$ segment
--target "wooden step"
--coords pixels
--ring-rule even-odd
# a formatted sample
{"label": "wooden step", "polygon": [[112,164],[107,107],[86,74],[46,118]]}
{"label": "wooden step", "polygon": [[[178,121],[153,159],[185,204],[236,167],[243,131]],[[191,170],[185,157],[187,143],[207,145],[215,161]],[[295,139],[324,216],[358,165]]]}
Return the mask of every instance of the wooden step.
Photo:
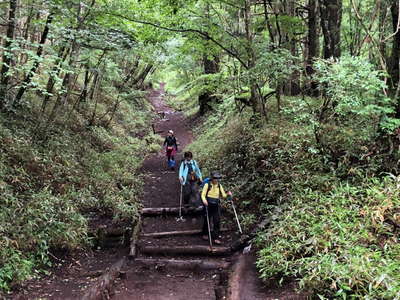
{"label": "wooden step", "polygon": [[[167,237],[180,236],[199,235],[202,233],[202,230],[198,229],[193,229],[195,230],[187,230],[177,231],[163,232],[143,233],[142,232],[141,237],[148,238],[160,238]],[[229,231],[228,229],[224,228],[220,230],[223,232]]]}
{"label": "wooden step", "polygon": [[[179,207],[163,207],[159,208],[143,208],[140,213],[144,216],[160,216],[175,215],[179,215]],[[182,207],[182,215],[190,215],[199,214],[203,212],[203,208],[201,207],[196,208],[192,207],[187,207],[189,208]]]}
{"label": "wooden step", "polygon": [[222,261],[215,261],[195,259],[184,260],[176,259],[165,259],[143,258],[136,258],[135,261],[141,265],[148,267],[159,269],[163,269],[167,268],[169,269],[192,270],[207,270],[222,269],[226,269],[230,267],[230,262]]}
{"label": "wooden step", "polygon": [[185,246],[140,246],[140,253],[150,255],[195,255],[218,256],[222,256],[231,254],[231,248],[222,246],[214,246],[211,250],[210,246],[200,245],[189,245]]}

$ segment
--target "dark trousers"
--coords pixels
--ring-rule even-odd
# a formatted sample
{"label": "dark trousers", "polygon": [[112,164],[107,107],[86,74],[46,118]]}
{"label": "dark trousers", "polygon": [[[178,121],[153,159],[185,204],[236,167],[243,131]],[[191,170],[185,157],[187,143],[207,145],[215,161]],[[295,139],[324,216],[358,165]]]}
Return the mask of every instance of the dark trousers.
{"label": "dark trousers", "polygon": [[[220,205],[218,204],[210,204],[209,202],[208,209],[208,214],[210,221],[210,227],[212,222],[213,226],[213,230],[211,232],[212,239],[218,239],[218,237],[220,233]],[[202,235],[208,235],[208,225],[206,211],[206,207],[204,207],[204,221],[202,231]]]}
{"label": "dark trousers", "polygon": [[167,159],[168,161],[173,160],[174,160],[174,156],[172,154],[173,151],[171,150],[167,150],[166,155],[167,153]]}
{"label": "dark trousers", "polygon": [[184,204],[189,204],[190,202],[194,205],[198,205],[199,203],[199,199],[198,186],[196,181],[190,181],[188,180],[183,187],[183,200]]}

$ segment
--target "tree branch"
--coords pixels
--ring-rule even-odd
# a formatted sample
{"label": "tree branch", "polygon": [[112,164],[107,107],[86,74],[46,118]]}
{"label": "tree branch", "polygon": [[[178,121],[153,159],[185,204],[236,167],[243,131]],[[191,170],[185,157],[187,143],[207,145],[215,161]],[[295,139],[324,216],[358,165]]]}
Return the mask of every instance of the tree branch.
{"label": "tree branch", "polygon": [[168,31],[180,33],[194,33],[199,35],[205,39],[211,41],[223,50],[228,54],[236,59],[247,69],[250,67],[234,52],[228,48],[223,45],[218,41],[209,35],[208,32],[204,32],[200,30],[196,29],[186,28],[171,28],[158,24],[153,23],[148,21],[138,20],[125,16],[118,14],[107,12],[105,12],[105,14],[124,19],[135,23],[152,26],[153,27]]}

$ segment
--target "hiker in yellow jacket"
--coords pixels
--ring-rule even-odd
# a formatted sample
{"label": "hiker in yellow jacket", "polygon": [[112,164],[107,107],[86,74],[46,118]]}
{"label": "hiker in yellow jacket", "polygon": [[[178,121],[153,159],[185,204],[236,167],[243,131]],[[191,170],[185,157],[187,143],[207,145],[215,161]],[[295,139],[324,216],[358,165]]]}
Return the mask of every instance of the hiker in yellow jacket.
{"label": "hiker in yellow jacket", "polygon": [[205,184],[202,190],[201,197],[202,201],[204,205],[204,221],[202,231],[202,238],[207,241],[208,237],[208,223],[206,215],[206,209],[208,209],[208,215],[211,220],[212,218],[213,225],[213,229],[211,233],[211,237],[214,241],[215,244],[221,244],[220,237],[220,199],[230,197],[232,196],[231,192],[226,193],[223,188],[219,181],[223,177],[217,172],[212,172],[211,177],[211,181]]}

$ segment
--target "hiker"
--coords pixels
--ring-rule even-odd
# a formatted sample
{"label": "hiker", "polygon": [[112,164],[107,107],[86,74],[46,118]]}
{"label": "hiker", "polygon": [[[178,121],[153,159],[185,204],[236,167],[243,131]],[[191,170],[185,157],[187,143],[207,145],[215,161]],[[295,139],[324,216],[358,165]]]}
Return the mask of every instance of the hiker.
{"label": "hiker", "polygon": [[183,201],[185,205],[188,205],[192,196],[194,198],[194,202],[192,204],[196,205],[198,203],[200,204],[199,198],[198,187],[198,183],[202,181],[202,175],[199,167],[197,162],[193,158],[193,154],[190,152],[184,152],[184,159],[180,165],[179,174],[179,180],[183,188]]}
{"label": "hiker", "polygon": [[204,221],[202,231],[202,237],[204,240],[208,240],[208,233],[209,235],[208,226],[207,215],[206,211],[208,208],[208,214],[211,224],[211,218],[213,225],[213,230],[210,229],[211,233],[211,237],[215,244],[221,244],[220,235],[220,202],[222,198],[232,197],[232,192],[225,193],[223,188],[219,181],[222,177],[218,172],[211,172],[211,180],[207,183],[204,184],[201,195],[201,198],[204,205]]}
{"label": "hiker", "polygon": [[177,151],[178,151],[178,147],[176,139],[172,130],[169,130],[167,135],[164,141],[163,146],[166,147],[166,152],[168,167],[174,170],[175,166],[175,161],[174,157]]}

